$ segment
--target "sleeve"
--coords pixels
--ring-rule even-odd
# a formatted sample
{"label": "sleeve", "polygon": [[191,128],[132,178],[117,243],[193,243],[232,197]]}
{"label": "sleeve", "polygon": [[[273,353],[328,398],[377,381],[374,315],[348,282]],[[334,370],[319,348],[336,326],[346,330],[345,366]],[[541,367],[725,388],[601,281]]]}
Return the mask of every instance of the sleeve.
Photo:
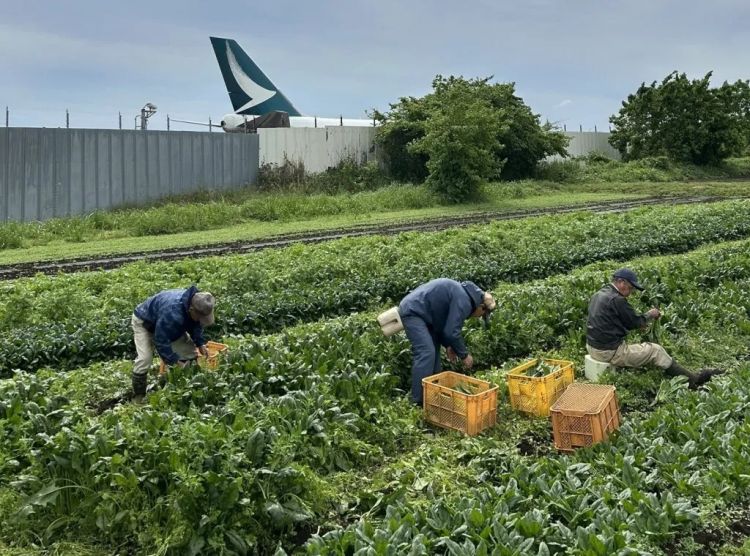
{"label": "sleeve", "polygon": [[197,323],[191,330],[187,331],[196,347],[200,347],[206,344],[206,341],[203,335],[203,327]]}
{"label": "sleeve", "polygon": [[168,365],[172,365],[178,362],[179,358],[176,352],[172,349],[170,337],[168,330],[168,323],[163,318],[159,318],[155,324],[154,337],[154,344],[159,355]]}
{"label": "sleeve", "polygon": [[452,303],[445,325],[443,332],[443,338],[447,347],[451,347],[460,359],[464,359],[468,354],[462,334],[462,330],[465,319],[463,313],[461,303]]}
{"label": "sleeve", "polygon": [[635,330],[645,325],[647,321],[643,315],[638,315],[625,298],[618,296],[615,300],[615,306],[618,316],[625,327],[629,330]]}

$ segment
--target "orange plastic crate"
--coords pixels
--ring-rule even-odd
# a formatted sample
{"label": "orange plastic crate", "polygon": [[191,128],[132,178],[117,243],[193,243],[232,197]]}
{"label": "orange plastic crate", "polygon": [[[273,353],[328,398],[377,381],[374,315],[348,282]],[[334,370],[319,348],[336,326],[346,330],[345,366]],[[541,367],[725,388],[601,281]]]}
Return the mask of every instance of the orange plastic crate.
{"label": "orange plastic crate", "polygon": [[614,386],[583,383],[574,383],[568,387],[551,408],[554,442],[556,448],[561,451],[568,452],[573,452],[576,448],[588,446],[601,442],[607,439],[611,433],[619,428],[621,418]]}
{"label": "orange plastic crate", "polygon": [[574,366],[572,361],[542,358],[542,361],[551,365],[560,366],[559,370],[542,377],[534,377],[526,376],[527,371],[538,364],[538,357],[512,369],[506,376],[510,397],[511,404],[514,409],[536,416],[543,417],[549,416],[551,407],[563,392],[574,380]]}
{"label": "orange plastic crate", "polygon": [[[196,347],[196,354],[198,362],[201,367],[213,370],[218,367],[220,355],[228,350],[228,345],[221,343],[212,341],[208,341],[206,344],[209,354],[207,358],[204,358]],[[165,362],[160,359],[160,366],[159,373],[164,374],[168,371]]]}
{"label": "orange plastic crate", "polygon": [[[497,386],[485,381],[454,372],[446,371],[423,379],[423,404],[425,420],[439,426],[460,431],[468,435],[476,435],[485,429],[495,425],[497,417]],[[474,389],[475,393],[469,394],[459,391],[455,388],[461,384],[465,384],[467,388]]]}

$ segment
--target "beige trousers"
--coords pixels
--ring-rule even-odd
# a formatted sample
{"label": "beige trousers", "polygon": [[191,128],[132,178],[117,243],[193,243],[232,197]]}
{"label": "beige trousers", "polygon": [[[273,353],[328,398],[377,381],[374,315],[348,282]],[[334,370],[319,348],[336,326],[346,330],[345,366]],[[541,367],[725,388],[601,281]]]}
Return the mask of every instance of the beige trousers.
{"label": "beige trousers", "polygon": [[595,360],[612,364],[613,366],[624,367],[640,367],[648,364],[652,364],[662,369],[666,369],[671,365],[673,360],[667,353],[663,347],[658,344],[654,343],[626,344],[624,341],[616,350],[599,350],[592,347],[587,344],[587,350],[590,356]]}
{"label": "beige trousers", "polygon": [[[133,374],[138,375],[143,375],[147,374],[153,364],[154,350],[153,334],[146,329],[143,325],[143,320],[133,314],[131,321],[137,355],[133,367]],[[187,360],[196,359],[195,346],[189,335],[186,333],[171,344],[171,348],[179,355],[180,359]]]}

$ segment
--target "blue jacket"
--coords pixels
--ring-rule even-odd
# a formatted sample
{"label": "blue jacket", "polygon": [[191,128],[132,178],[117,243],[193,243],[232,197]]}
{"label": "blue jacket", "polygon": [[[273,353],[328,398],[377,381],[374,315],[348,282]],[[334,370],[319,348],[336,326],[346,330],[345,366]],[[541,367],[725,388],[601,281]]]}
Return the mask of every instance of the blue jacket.
{"label": "blue jacket", "polygon": [[468,353],[462,335],[463,323],[483,301],[483,291],[472,282],[465,282],[461,283],[451,279],[438,278],[420,286],[403,298],[399,306],[400,317],[417,316],[426,322],[435,335],[442,346],[451,347],[460,358],[465,358]]}
{"label": "blue jacket", "polygon": [[204,346],[206,342],[203,336],[203,329],[199,322],[195,321],[190,317],[188,312],[193,295],[198,291],[196,285],[186,289],[175,289],[163,291],[151,297],[136,307],[134,314],[143,321],[144,327],[154,334],[154,343],[161,358],[169,365],[177,363],[179,357],[171,347],[171,343],[181,337],[187,332],[197,347]]}

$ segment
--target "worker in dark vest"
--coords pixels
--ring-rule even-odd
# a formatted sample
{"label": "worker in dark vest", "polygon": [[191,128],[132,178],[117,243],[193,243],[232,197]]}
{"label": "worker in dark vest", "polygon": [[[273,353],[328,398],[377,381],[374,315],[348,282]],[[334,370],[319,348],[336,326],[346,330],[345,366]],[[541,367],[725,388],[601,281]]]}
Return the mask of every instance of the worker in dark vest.
{"label": "worker in dark vest", "polygon": [[497,306],[491,294],[483,291],[471,281],[461,282],[441,277],[420,286],[403,298],[398,308],[398,312],[406,334],[411,343],[413,359],[412,370],[412,401],[421,405],[423,401],[422,379],[440,371],[441,366],[440,347],[445,347],[450,361],[461,360],[465,369],[470,370],[473,365],[473,359],[466,347],[462,334],[463,322],[471,317],[484,317],[486,323],[490,313]]}
{"label": "worker in dark vest", "polygon": [[669,376],[687,376],[690,389],[695,389],[710,380],[712,376],[723,372],[715,369],[704,369],[697,373],[689,371],[677,363],[660,344],[647,342],[636,344],[627,344],[624,339],[630,330],[646,329],[650,323],[661,316],[660,310],[654,307],[642,314],[637,313],[631,306],[627,299],[634,290],[643,290],[637,279],[635,272],[627,268],[623,268],[616,271],[613,275],[611,283],[605,285],[591,298],[588,309],[587,332],[587,351],[594,360],[609,363],[614,366],[636,368],[651,364],[663,370]]}

